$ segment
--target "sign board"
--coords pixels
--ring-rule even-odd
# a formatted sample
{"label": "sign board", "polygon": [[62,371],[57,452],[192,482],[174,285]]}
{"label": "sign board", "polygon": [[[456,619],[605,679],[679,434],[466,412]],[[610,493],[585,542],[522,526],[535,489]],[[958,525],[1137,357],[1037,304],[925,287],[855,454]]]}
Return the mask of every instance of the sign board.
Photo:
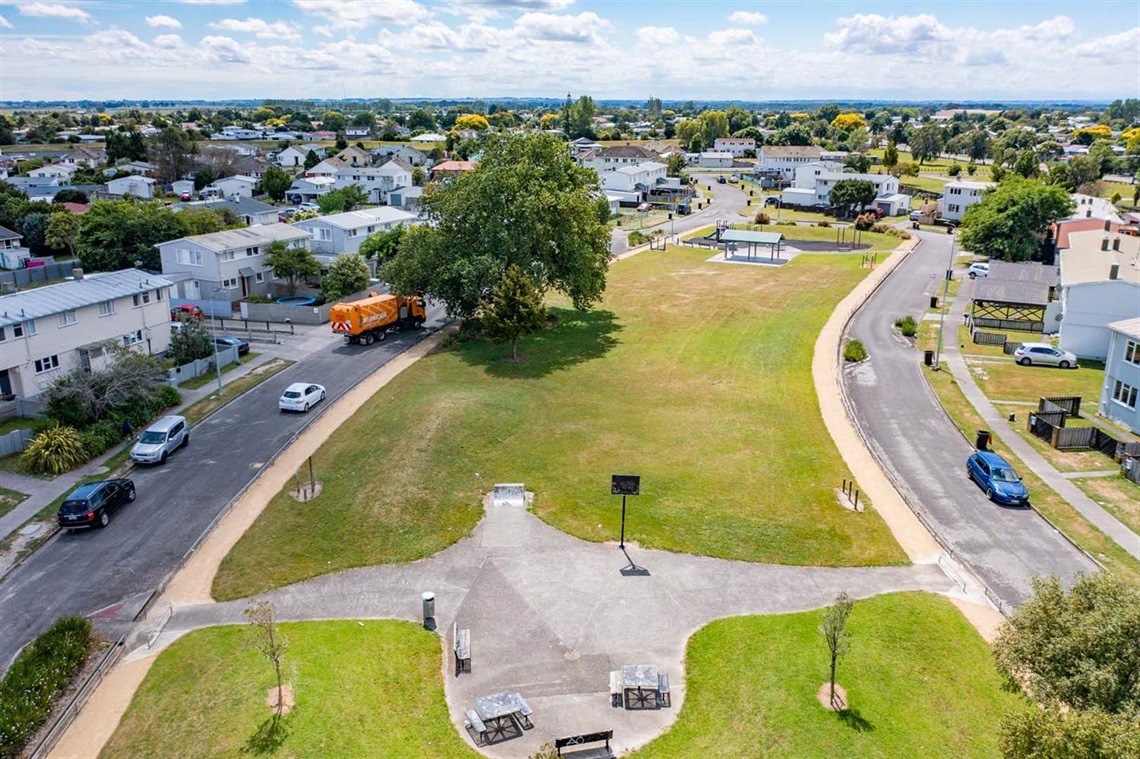
{"label": "sign board", "polygon": [[611,486],[611,495],[639,495],[640,476],[636,475],[612,475]]}
{"label": "sign board", "polygon": [[584,734],[555,739],[555,748],[560,749],[565,747],[581,745],[588,743],[599,742],[605,741],[608,748],[608,743],[613,737],[613,730],[608,730],[588,734]]}
{"label": "sign board", "polygon": [[497,506],[505,505],[508,506],[525,506],[525,485],[522,483],[506,483],[502,484],[495,484],[492,497],[492,505]]}

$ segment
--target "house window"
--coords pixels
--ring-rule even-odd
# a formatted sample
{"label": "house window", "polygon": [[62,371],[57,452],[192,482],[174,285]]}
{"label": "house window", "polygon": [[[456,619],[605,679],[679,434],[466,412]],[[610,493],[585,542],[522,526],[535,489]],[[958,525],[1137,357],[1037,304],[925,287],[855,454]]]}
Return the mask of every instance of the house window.
{"label": "house window", "polygon": [[179,265],[192,266],[203,266],[203,257],[201,251],[196,250],[176,249],[176,260]]}
{"label": "house window", "polygon": [[233,290],[238,288],[238,278],[226,278],[222,280],[222,288],[227,289]]}
{"label": "house window", "polygon": [[221,254],[220,259],[226,261],[234,260],[235,254],[233,251],[228,251]]}
{"label": "house window", "polygon": [[1126,343],[1124,358],[1124,362],[1135,365],[1140,365],[1140,343],[1129,339]]}
{"label": "house window", "polygon": [[958,213],[960,209],[960,206],[956,204],[951,204],[947,206],[950,213]]}
{"label": "house window", "polygon": [[125,347],[130,347],[143,341],[142,331],[140,329],[122,336],[122,340]]}
{"label": "house window", "polygon": [[133,295],[133,304],[136,308],[151,302],[151,292],[149,291],[140,293]]}
{"label": "house window", "polygon": [[255,275],[255,282],[259,284],[264,282],[264,272],[257,272]]}
{"label": "house window", "polygon": [[1138,389],[1121,381],[1117,380],[1114,385],[1113,398],[1116,402],[1133,409],[1136,408]]}
{"label": "house window", "polygon": [[114,301],[106,301],[98,304],[98,314],[100,317],[112,315],[115,313],[115,305]]}
{"label": "house window", "polygon": [[157,289],[155,292],[156,301],[161,302],[164,298],[164,289]]}
{"label": "house window", "polygon": [[58,323],[60,327],[63,327],[73,325],[77,322],[77,315],[75,310],[67,310],[69,311],[64,311],[58,314]]}
{"label": "house window", "polygon": [[331,230],[327,228],[321,228],[316,231],[318,232],[317,239],[325,241],[329,241],[332,237]]}
{"label": "house window", "polygon": [[252,247],[246,249],[246,256],[249,257],[253,256],[258,255],[259,251],[259,247]]}
{"label": "house window", "polygon": [[57,354],[40,359],[37,359],[34,363],[35,369],[35,373],[40,374],[58,368],[60,364]]}
{"label": "house window", "polygon": [[32,336],[36,334],[36,327],[34,319],[13,326],[13,337],[17,338],[27,336]]}

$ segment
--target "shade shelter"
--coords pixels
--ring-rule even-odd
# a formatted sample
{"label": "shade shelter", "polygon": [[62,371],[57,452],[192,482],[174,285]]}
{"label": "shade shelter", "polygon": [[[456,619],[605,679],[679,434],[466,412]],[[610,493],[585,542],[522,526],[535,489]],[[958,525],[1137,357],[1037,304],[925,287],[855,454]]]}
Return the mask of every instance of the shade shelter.
{"label": "shade shelter", "polygon": [[774,260],[780,258],[783,237],[782,233],[731,229],[723,229],[718,231],[718,242],[725,244],[725,257],[729,257],[730,252],[735,253],[741,245],[745,246],[747,257],[750,261],[755,256],[760,259],[759,249],[767,248],[768,258]]}
{"label": "shade shelter", "polygon": [[1050,286],[1043,282],[988,279],[977,279],[971,305],[970,317],[972,326],[1043,333],[1047,307],[1050,301]]}

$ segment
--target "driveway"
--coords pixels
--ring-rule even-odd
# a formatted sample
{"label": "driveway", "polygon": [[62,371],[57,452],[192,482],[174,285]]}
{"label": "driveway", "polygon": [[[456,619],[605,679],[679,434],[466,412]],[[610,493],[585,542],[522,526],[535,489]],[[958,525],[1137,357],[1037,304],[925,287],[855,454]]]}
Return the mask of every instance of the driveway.
{"label": "driveway", "polygon": [[[60,534],[0,583],[0,671],[5,670],[19,649],[61,615],[93,615],[108,631],[124,630],[150,594],[176,568],[187,551],[230,500],[255,477],[259,469],[324,409],[319,405],[307,414],[285,414],[278,411],[276,401],[287,385],[300,380],[325,385],[329,403],[428,333],[424,331],[392,335],[384,342],[369,347],[348,345],[332,339],[293,365],[216,412],[192,430],[190,445],[172,455],[164,466],[136,468],[131,475],[139,493],[136,501],[113,515],[110,526],[103,530]],[[429,308],[428,330],[440,327],[444,320],[442,307]]]}
{"label": "driveway", "polygon": [[[1031,577],[1052,573],[1070,581],[1078,572],[1092,572],[1098,567],[1031,509],[1012,509],[993,505],[965,474],[965,460],[974,449],[945,414],[923,376],[921,355],[892,329],[894,320],[905,313],[921,317],[948,264],[951,236],[922,233],[924,243],[898,267],[853,319],[848,333],[866,345],[870,360],[845,370],[842,382],[854,409],[855,424],[907,502],[945,546],[967,565],[1004,604],[1015,606],[1029,597]],[[947,320],[948,333],[956,336],[955,325]]]}

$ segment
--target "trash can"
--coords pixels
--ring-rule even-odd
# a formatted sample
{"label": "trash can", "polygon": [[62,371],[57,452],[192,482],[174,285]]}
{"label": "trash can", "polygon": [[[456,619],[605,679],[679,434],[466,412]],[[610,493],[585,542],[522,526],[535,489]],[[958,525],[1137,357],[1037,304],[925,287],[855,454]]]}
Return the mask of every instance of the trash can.
{"label": "trash can", "polygon": [[978,430],[977,433],[976,442],[975,446],[978,451],[987,451],[991,438],[991,432],[986,430]]}
{"label": "trash can", "polygon": [[433,592],[424,592],[422,595],[422,601],[424,624],[425,626],[429,626],[429,620],[434,619],[435,603],[435,597]]}
{"label": "trash can", "polygon": [[924,366],[933,366],[934,351],[932,350],[924,350]]}
{"label": "trash can", "polygon": [[930,308],[938,308],[938,296],[930,296]]}

